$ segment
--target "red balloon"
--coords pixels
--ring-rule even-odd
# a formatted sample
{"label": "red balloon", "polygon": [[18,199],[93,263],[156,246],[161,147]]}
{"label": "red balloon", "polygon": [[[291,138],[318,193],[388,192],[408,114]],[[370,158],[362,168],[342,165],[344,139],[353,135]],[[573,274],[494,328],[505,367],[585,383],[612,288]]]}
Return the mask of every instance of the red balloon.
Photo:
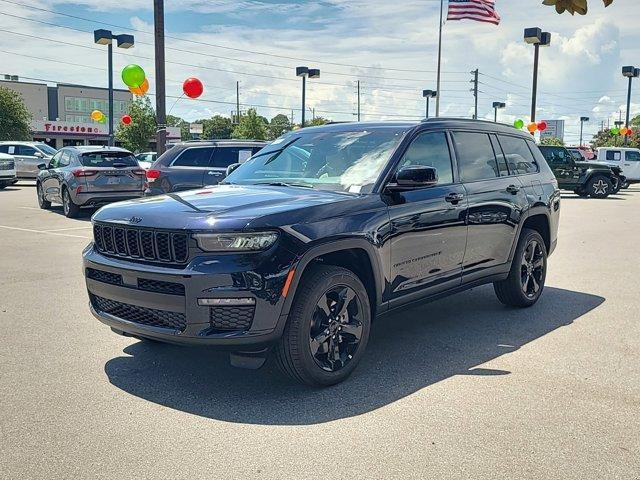
{"label": "red balloon", "polygon": [[132,119],[130,115],[129,115],[126,114],[121,117],[121,121],[124,125],[128,125],[132,123]]}
{"label": "red balloon", "polygon": [[542,121],[537,124],[538,130],[542,132],[542,131],[546,130],[548,125],[547,124],[545,121]]}
{"label": "red balloon", "polygon": [[632,129],[630,128],[628,128],[627,131],[627,135],[629,135],[629,136],[633,134],[634,133]]}
{"label": "red balloon", "polygon": [[190,98],[198,98],[203,92],[204,87],[201,81],[196,78],[192,77],[185,80],[183,84],[183,90],[184,94]]}

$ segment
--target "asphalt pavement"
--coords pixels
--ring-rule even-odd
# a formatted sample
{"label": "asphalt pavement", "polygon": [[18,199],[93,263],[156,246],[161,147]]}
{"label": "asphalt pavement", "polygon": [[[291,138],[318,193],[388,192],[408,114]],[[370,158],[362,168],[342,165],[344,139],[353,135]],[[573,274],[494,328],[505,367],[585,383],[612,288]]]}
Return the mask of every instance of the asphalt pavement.
{"label": "asphalt pavement", "polygon": [[91,316],[81,269],[81,252],[91,238],[90,211],[76,221],[65,218],[60,208],[39,210],[33,182],[21,182],[0,192],[0,479],[176,478],[185,479],[267,478],[400,479],[414,478],[533,479],[640,479],[640,185],[605,200],[582,199],[572,194],[563,195],[559,245],[549,262],[547,286],[539,304],[528,310],[503,308],[489,285],[389,316],[374,325],[365,360],[346,383],[318,391],[289,382],[270,364],[258,371],[233,369],[226,354],[209,350],[148,343],[117,336]]}

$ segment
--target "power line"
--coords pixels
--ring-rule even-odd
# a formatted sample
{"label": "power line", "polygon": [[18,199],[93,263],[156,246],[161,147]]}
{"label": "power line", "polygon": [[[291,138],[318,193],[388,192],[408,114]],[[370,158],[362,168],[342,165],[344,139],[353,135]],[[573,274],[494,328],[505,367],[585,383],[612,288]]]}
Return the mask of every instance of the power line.
{"label": "power line", "polygon": [[[313,59],[275,54],[233,47],[188,39],[184,39],[176,36],[166,35],[166,38],[200,45],[245,53],[299,61],[345,67],[389,71],[419,73],[437,73],[433,70],[407,69],[361,65],[333,62]],[[34,10],[40,11],[88,22],[95,23],[125,30],[132,31],[149,35],[154,33],[142,30],[87,18],[30,5],[26,5],[22,3],[9,0],[0,0],[5,3],[21,6]],[[462,71],[449,71],[445,73],[467,73]]]}

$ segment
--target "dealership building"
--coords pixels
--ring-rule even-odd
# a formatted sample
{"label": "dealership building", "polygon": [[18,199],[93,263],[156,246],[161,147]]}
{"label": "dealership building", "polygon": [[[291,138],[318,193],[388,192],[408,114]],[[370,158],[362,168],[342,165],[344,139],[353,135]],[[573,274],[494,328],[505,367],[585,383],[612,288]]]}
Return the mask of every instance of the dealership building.
{"label": "dealership building", "polygon": [[[91,121],[90,114],[93,110],[99,110],[108,115],[108,89],[104,88],[70,84],[58,84],[51,86],[45,83],[37,83],[21,81],[16,76],[5,76],[5,80],[0,80],[0,86],[12,90],[21,95],[32,116],[30,124],[34,141],[44,142],[57,149],[67,146],[78,145],[108,145],[108,124]],[[128,112],[129,106],[134,97],[128,90],[114,89],[114,129],[117,128],[117,123],[122,115]],[[168,127],[167,132],[168,141],[180,141],[180,128]],[[150,139],[150,149],[156,149],[154,140]]]}

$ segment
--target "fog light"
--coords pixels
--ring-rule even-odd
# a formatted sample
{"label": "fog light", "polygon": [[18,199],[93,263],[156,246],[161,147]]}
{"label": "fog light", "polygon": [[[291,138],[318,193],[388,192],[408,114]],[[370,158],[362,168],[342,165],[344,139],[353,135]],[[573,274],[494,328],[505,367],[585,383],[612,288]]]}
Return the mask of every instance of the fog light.
{"label": "fog light", "polygon": [[198,305],[203,306],[240,306],[255,305],[255,298],[198,298]]}

